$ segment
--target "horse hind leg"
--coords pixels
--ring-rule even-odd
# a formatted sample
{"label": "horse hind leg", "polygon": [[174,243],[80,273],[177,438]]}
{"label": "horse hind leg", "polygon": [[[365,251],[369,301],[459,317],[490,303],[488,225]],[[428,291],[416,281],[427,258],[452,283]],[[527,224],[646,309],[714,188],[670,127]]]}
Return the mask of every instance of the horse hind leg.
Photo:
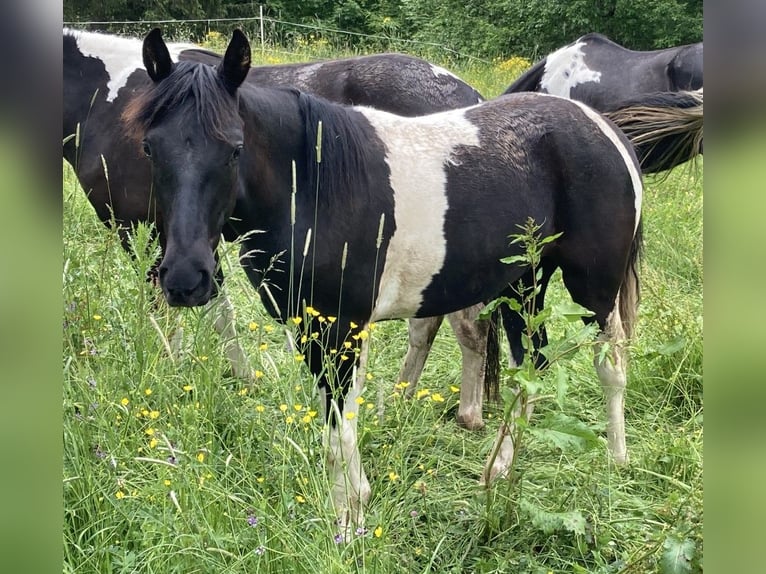
{"label": "horse hind leg", "polygon": [[620,314],[619,305],[615,304],[613,311],[608,316],[595,348],[594,365],[606,399],[608,447],[616,464],[627,464],[629,460],[625,438],[624,397],[627,384],[626,367],[626,354],[623,346],[626,338]]}
{"label": "horse hind leg", "polygon": [[469,430],[478,430],[484,428],[484,422],[482,417],[483,397],[484,391],[483,386],[486,369],[487,342],[490,328],[489,321],[476,319],[484,305],[478,304],[471,307],[449,314],[448,319],[453,330],[461,350],[462,358],[462,365],[460,399],[457,415],[457,421],[458,425]]}
{"label": "horse hind leg", "polygon": [[626,444],[624,413],[624,404],[627,381],[626,369],[627,365],[625,346],[627,337],[624,320],[620,311],[621,305],[632,305],[634,310],[637,303],[637,296],[628,284],[618,287],[620,281],[611,275],[601,275],[604,284],[599,284],[599,277],[593,272],[578,272],[562,267],[564,282],[574,301],[595,312],[595,317],[588,318],[586,322],[596,321],[601,329],[594,350],[594,365],[600,384],[605,395],[607,418],[607,440],[609,450],[616,464],[627,464],[629,460]]}

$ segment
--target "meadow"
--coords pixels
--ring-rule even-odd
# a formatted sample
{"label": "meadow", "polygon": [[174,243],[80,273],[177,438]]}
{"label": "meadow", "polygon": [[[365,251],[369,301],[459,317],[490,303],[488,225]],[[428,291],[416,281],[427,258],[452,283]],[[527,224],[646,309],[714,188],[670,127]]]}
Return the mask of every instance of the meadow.
{"label": "meadow", "polygon": [[[234,379],[205,309],[169,309],[144,276],[158,252],[146,227],[135,230],[133,259],[122,250],[116,233],[100,224],[68,166],[64,167],[63,308],[63,522],[64,572],[219,573],[454,573],[522,573],[701,572],[703,548],[702,279],[702,160],[646,180],[641,304],[636,336],[631,347],[625,421],[631,464],[619,468],[610,461],[606,447],[603,397],[586,348],[565,364],[569,378],[538,402],[531,426],[550,417],[568,417],[597,439],[584,442],[530,431],[519,459],[514,490],[500,481],[489,491],[477,483],[495,434],[502,405],[485,406],[486,430],[465,432],[454,423],[460,380],[460,353],[449,327],[441,328],[414,399],[405,400],[395,381],[408,344],[405,321],[379,322],[372,331],[367,383],[358,419],[361,456],[372,487],[365,528],[347,542],[337,540],[323,459],[323,425],[310,374],[287,346],[283,327],[270,318],[239,268],[236,245],[225,244],[222,259],[242,345],[249,353],[255,381]],[[500,93],[521,70],[518,60],[449,67],[489,98]],[[255,63],[302,59],[255,53]],[[555,284],[548,300],[565,302],[567,294]],[[554,316],[552,336],[569,328]],[[382,417],[375,406],[381,398],[386,408]]]}

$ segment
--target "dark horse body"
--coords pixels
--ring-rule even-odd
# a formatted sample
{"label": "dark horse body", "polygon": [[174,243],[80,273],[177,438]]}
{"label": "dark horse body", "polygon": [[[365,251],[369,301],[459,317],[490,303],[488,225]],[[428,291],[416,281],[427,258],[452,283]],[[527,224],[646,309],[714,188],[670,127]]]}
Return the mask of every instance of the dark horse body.
{"label": "dark horse body", "polygon": [[600,34],[590,33],[550,54],[535,64],[512,84],[504,93],[515,93],[523,91],[541,92],[579,100],[600,111],[609,111],[622,101],[643,94],[658,92],[696,91],[703,87],[703,42],[654,51],[637,51],[626,49]]}
{"label": "dark horse body", "polygon": [[[573,299],[591,310],[608,345],[608,359],[594,362],[607,397],[609,446],[618,462],[626,459],[623,406],[625,360],[621,342],[629,336],[636,311],[638,284],[635,266],[640,240],[641,174],[631,143],[615,126],[581,103],[537,94],[512,95],[465,109],[409,119],[364,107],[343,107],[294,90],[263,88],[246,83],[251,50],[242,32],[235,31],[220,67],[185,62],[173,63],[157,29],[144,41],[144,62],[155,85],[132,102],[124,116],[128,129],[140,139],[151,162],[157,200],[166,220],[166,248],[159,279],[170,305],[203,305],[213,293],[214,251],[225,221],[230,215],[243,239],[243,264],[253,285],[265,292],[268,311],[284,322],[307,307],[337,316],[325,341],[345,341],[371,321],[445,314],[493,298],[530,271],[500,262],[501,258],[518,252],[507,237],[530,217],[542,225],[541,234],[564,233],[544,253],[542,265],[547,278],[558,267]],[[342,528],[359,521],[370,489],[358,455],[355,426],[345,414],[359,408],[352,399],[365,378],[352,379],[353,363],[309,337],[305,350],[307,363],[324,394],[323,408],[331,423],[329,458],[333,498]]]}

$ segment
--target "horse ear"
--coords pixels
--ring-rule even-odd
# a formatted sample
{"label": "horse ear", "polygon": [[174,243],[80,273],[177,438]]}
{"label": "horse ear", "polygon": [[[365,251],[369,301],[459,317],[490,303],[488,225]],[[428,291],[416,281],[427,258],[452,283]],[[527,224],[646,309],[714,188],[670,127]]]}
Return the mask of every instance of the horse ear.
{"label": "horse ear", "polygon": [[145,38],[143,44],[143,57],[144,65],[149,75],[154,82],[159,82],[171,74],[173,64],[168,49],[162,38],[161,30],[155,27]]}
{"label": "horse ear", "polygon": [[219,74],[229,92],[233,94],[246,78],[251,62],[251,50],[249,42],[243,32],[239,29],[235,29],[230,42],[225,53],[222,65],[219,69]]}

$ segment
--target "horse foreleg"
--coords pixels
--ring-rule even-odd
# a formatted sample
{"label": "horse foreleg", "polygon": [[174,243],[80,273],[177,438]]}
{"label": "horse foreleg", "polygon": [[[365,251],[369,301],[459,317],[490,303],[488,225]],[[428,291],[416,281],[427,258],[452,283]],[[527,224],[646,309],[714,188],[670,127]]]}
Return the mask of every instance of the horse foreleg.
{"label": "horse foreleg", "polygon": [[210,309],[214,314],[214,327],[223,342],[224,350],[230,362],[234,376],[243,380],[249,381],[253,380],[253,374],[247,356],[239,343],[236,332],[233,306],[224,292],[220,291],[218,295],[208,303]]}
{"label": "horse foreleg", "polygon": [[457,424],[469,430],[477,430],[484,427],[484,422],[482,417],[483,397],[483,387],[486,365],[486,358],[487,340],[489,332],[489,322],[476,320],[484,304],[479,304],[468,308],[449,314],[448,319],[454,332],[462,353],[462,380],[460,390],[460,399],[457,415]]}
{"label": "horse foreleg", "polygon": [[[607,318],[605,328],[599,336],[595,349],[594,365],[606,398],[607,424],[607,438],[609,450],[617,464],[627,464],[629,459],[626,444],[624,414],[624,398],[626,386],[626,360],[625,351],[622,345],[625,337],[618,306],[616,304],[613,311]],[[604,343],[609,346],[607,351],[601,359]]]}
{"label": "horse foreleg", "polygon": [[335,400],[329,401],[330,407],[334,412],[334,422],[327,425],[326,441],[327,447],[327,462],[332,502],[337,518],[339,533],[346,541],[350,540],[355,526],[360,528],[364,527],[364,506],[369,499],[371,492],[370,486],[361,462],[357,434],[357,424],[359,408],[357,399],[363,394],[369,348],[369,340],[362,340],[361,349],[358,366],[353,375],[353,385],[343,401],[342,413]]}

